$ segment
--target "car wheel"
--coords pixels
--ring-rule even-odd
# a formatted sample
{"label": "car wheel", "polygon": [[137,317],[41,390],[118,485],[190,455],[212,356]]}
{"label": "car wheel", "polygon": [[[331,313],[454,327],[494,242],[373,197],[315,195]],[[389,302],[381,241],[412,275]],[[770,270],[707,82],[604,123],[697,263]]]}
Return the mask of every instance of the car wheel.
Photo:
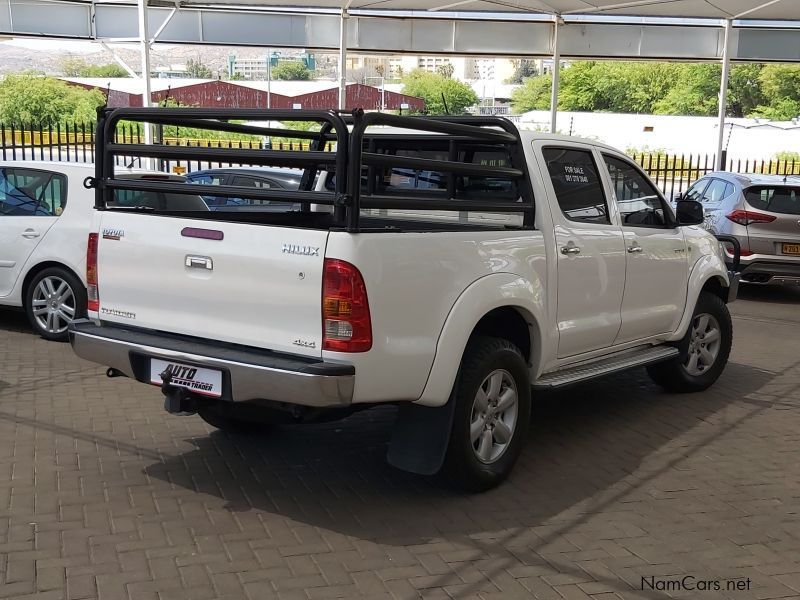
{"label": "car wheel", "polygon": [[664,389],[674,392],[695,392],[707,389],[719,378],[727,363],[732,344],[732,324],[730,314],[726,305],[718,296],[707,292],[701,292],[687,333],[678,346],[680,353],[675,359],[649,366],[647,370],[651,378]]}
{"label": "car wheel", "polygon": [[242,414],[238,414],[236,407],[212,404],[198,408],[197,414],[208,424],[220,430],[230,433],[248,435],[263,433],[267,432],[273,425],[256,419],[248,418]]}
{"label": "car wheel", "polygon": [[54,267],[43,270],[34,277],[26,289],[25,298],[25,309],[32,327],[40,336],[48,340],[64,342],[68,340],[68,327],[73,320],[85,316],[87,300],[85,288],[80,280],[67,270],[59,267]]}
{"label": "car wheel", "polygon": [[492,337],[476,336],[470,340],[465,352],[450,401],[456,403],[450,437],[441,474],[456,487],[469,491],[484,491],[496,486],[506,478],[512,469],[525,443],[529,427],[531,404],[531,390],[527,365],[518,348],[507,340]]}

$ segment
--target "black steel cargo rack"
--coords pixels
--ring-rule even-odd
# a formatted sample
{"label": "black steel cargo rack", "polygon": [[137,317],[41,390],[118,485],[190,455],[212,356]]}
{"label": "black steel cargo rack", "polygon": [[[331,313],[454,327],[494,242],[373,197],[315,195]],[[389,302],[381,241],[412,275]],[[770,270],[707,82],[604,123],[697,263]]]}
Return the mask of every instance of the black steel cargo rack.
{"label": "black steel cargo rack", "polygon": [[[198,185],[174,180],[117,178],[119,166],[135,163],[145,167],[147,158],[167,169],[174,161],[198,161],[248,165],[298,168],[304,170],[298,190],[248,188],[229,185],[213,185],[213,196],[294,203],[304,212],[310,211],[312,205],[333,206],[333,226],[359,232],[363,209],[509,213],[522,214],[523,228],[532,228],[534,221],[534,200],[518,130],[510,120],[499,117],[476,117],[462,116],[434,117],[401,116],[361,111],[250,109],[153,108],[109,108],[99,109],[96,140],[96,176],[87,184],[96,189],[95,206],[98,210],[119,210],[112,204],[117,190],[193,195],[198,195]],[[170,126],[298,140],[307,144],[307,149],[276,150],[262,147],[205,147],[179,145],[132,143],[118,140],[118,128],[123,121],[159,127]],[[441,176],[439,189],[387,194],[379,194],[375,184],[387,169],[434,172]],[[469,198],[459,197],[457,185],[465,177],[502,181],[513,187],[513,199]],[[381,140],[412,140],[416,144],[433,144],[446,152],[446,159],[436,160],[381,152]],[[507,155],[506,165],[474,164],[464,161],[465,148],[489,148]],[[334,173],[330,183],[324,190],[314,190],[317,175],[322,172]],[[277,126],[276,121],[317,125],[319,130],[287,129]],[[266,121],[266,125],[243,124],[235,121]],[[219,212],[211,212],[208,217],[223,218]],[[203,217],[194,213],[184,216]]]}

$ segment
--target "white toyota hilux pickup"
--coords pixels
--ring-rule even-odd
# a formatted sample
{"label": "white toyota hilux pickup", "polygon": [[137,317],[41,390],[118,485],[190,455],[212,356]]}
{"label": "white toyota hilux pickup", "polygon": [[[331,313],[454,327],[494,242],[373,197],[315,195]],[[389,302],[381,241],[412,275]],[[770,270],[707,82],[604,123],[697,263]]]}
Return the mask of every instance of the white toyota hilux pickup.
{"label": "white toyota hilux pickup", "polygon": [[[195,415],[223,430],[259,430],[273,424],[334,419],[380,403],[400,406],[387,458],[396,467],[423,474],[439,473],[463,488],[483,491],[507,477],[527,440],[533,393],[644,365],[653,380],[670,391],[695,392],[711,386],[724,370],[731,348],[732,326],[726,303],[735,298],[739,278],[727,264],[719,241],[702,229],[703,211],[697,202],[679,201],[675,214],[642,170],[621,152],[594,142],[523,131],[501,118],[427,118],[327,111],[152,109],[106,109],[98,123],[96,176],[86,183],[96,190],[96,209],[87,252],[88,319],[71,324],[70,340],[77,355],[109,367],[107,373],[162,387],[168,412]],[[216,185],[212,195],[245,199],[249,210],[186,211],[185,206],[138,206],[131,196],[140,193],[197,195],[197,186],[177,181],[133,180],[116,176],[118,158],[140,157],[190,167],[210,161],[304,168],[299,190]],[[116,144],[113,133],[120,119],[307,140],[301,151]],[[313,122],[312,131],[239,125],[234,120]]]}

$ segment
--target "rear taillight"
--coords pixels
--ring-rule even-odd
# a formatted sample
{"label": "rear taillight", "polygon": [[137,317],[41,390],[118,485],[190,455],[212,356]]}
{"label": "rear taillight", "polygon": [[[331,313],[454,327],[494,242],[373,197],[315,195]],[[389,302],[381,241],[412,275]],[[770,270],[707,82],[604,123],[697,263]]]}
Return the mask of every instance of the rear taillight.
{"label": "rear taillight", "polygon": [[734,210],[725,217],[738,224],[746,226],[755,223],[767,223],[775,221],[777,216],[765,214],[753,211],[741,210]]}
{"label": "rear taillight", "polygon": [[355,266],[342,260],[325,258],[323,272],[322,299],[323,349],[342,352],[366,352],[372,347],[371,323],[366,289],[362,275]]}
{"label": "rear taillight", "polygon": [[[724,242],[722,242],[723,247],[725,251],[728,256],[732,257],[734,256],[734,252],[732,244]],[[753,252],[743,247],[740,250],[740,257],[745,257],[752,256]]]}
{"label": "rear taillight", "polygon": [[88,237],[86,273],[87,285],[87,296],[88,300],[87,305],[88,311],[99,312],[98,272],[97,274],[98,250],[98,233],[90,233]]}

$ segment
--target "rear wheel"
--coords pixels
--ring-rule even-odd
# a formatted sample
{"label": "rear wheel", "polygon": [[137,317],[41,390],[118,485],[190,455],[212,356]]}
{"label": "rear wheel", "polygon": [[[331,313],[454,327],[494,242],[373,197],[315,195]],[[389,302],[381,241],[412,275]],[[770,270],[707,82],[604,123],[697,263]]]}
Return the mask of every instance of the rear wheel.
{"label": "rear wheel", "polygon": [[508,476],[524,445],[529,426],[531,402],[529,377],[526,363],[518,348],[507,340],[492,337],[476,336],[469,343],[464,355],[456,384],[450,401],[456,403],[449,443],[441,473],[457,487],[470,491],[484,491],[497,485]]}
{"label": "rear wheel", "polygon": [[680,355],[672,360],[649,366],[647,370],[651,378],[662,387],[672,392],[693,392],[705,390],[718,379],[726,365],[732,345],[732,324],[730,314],[726,305],[718,296],[707,292],[701,292],[687,333],[679,345]]}
{"label": "rear wheel", "polygon": [[68,341],[68,325],[75,319],[86,315],[86,292],[82,283],[71,273],[64,268],[54,267],[46,269],[35,275],[27,288],[25,296],[25,308],[30,323],[34,330],[44,338],[53,341]]}

